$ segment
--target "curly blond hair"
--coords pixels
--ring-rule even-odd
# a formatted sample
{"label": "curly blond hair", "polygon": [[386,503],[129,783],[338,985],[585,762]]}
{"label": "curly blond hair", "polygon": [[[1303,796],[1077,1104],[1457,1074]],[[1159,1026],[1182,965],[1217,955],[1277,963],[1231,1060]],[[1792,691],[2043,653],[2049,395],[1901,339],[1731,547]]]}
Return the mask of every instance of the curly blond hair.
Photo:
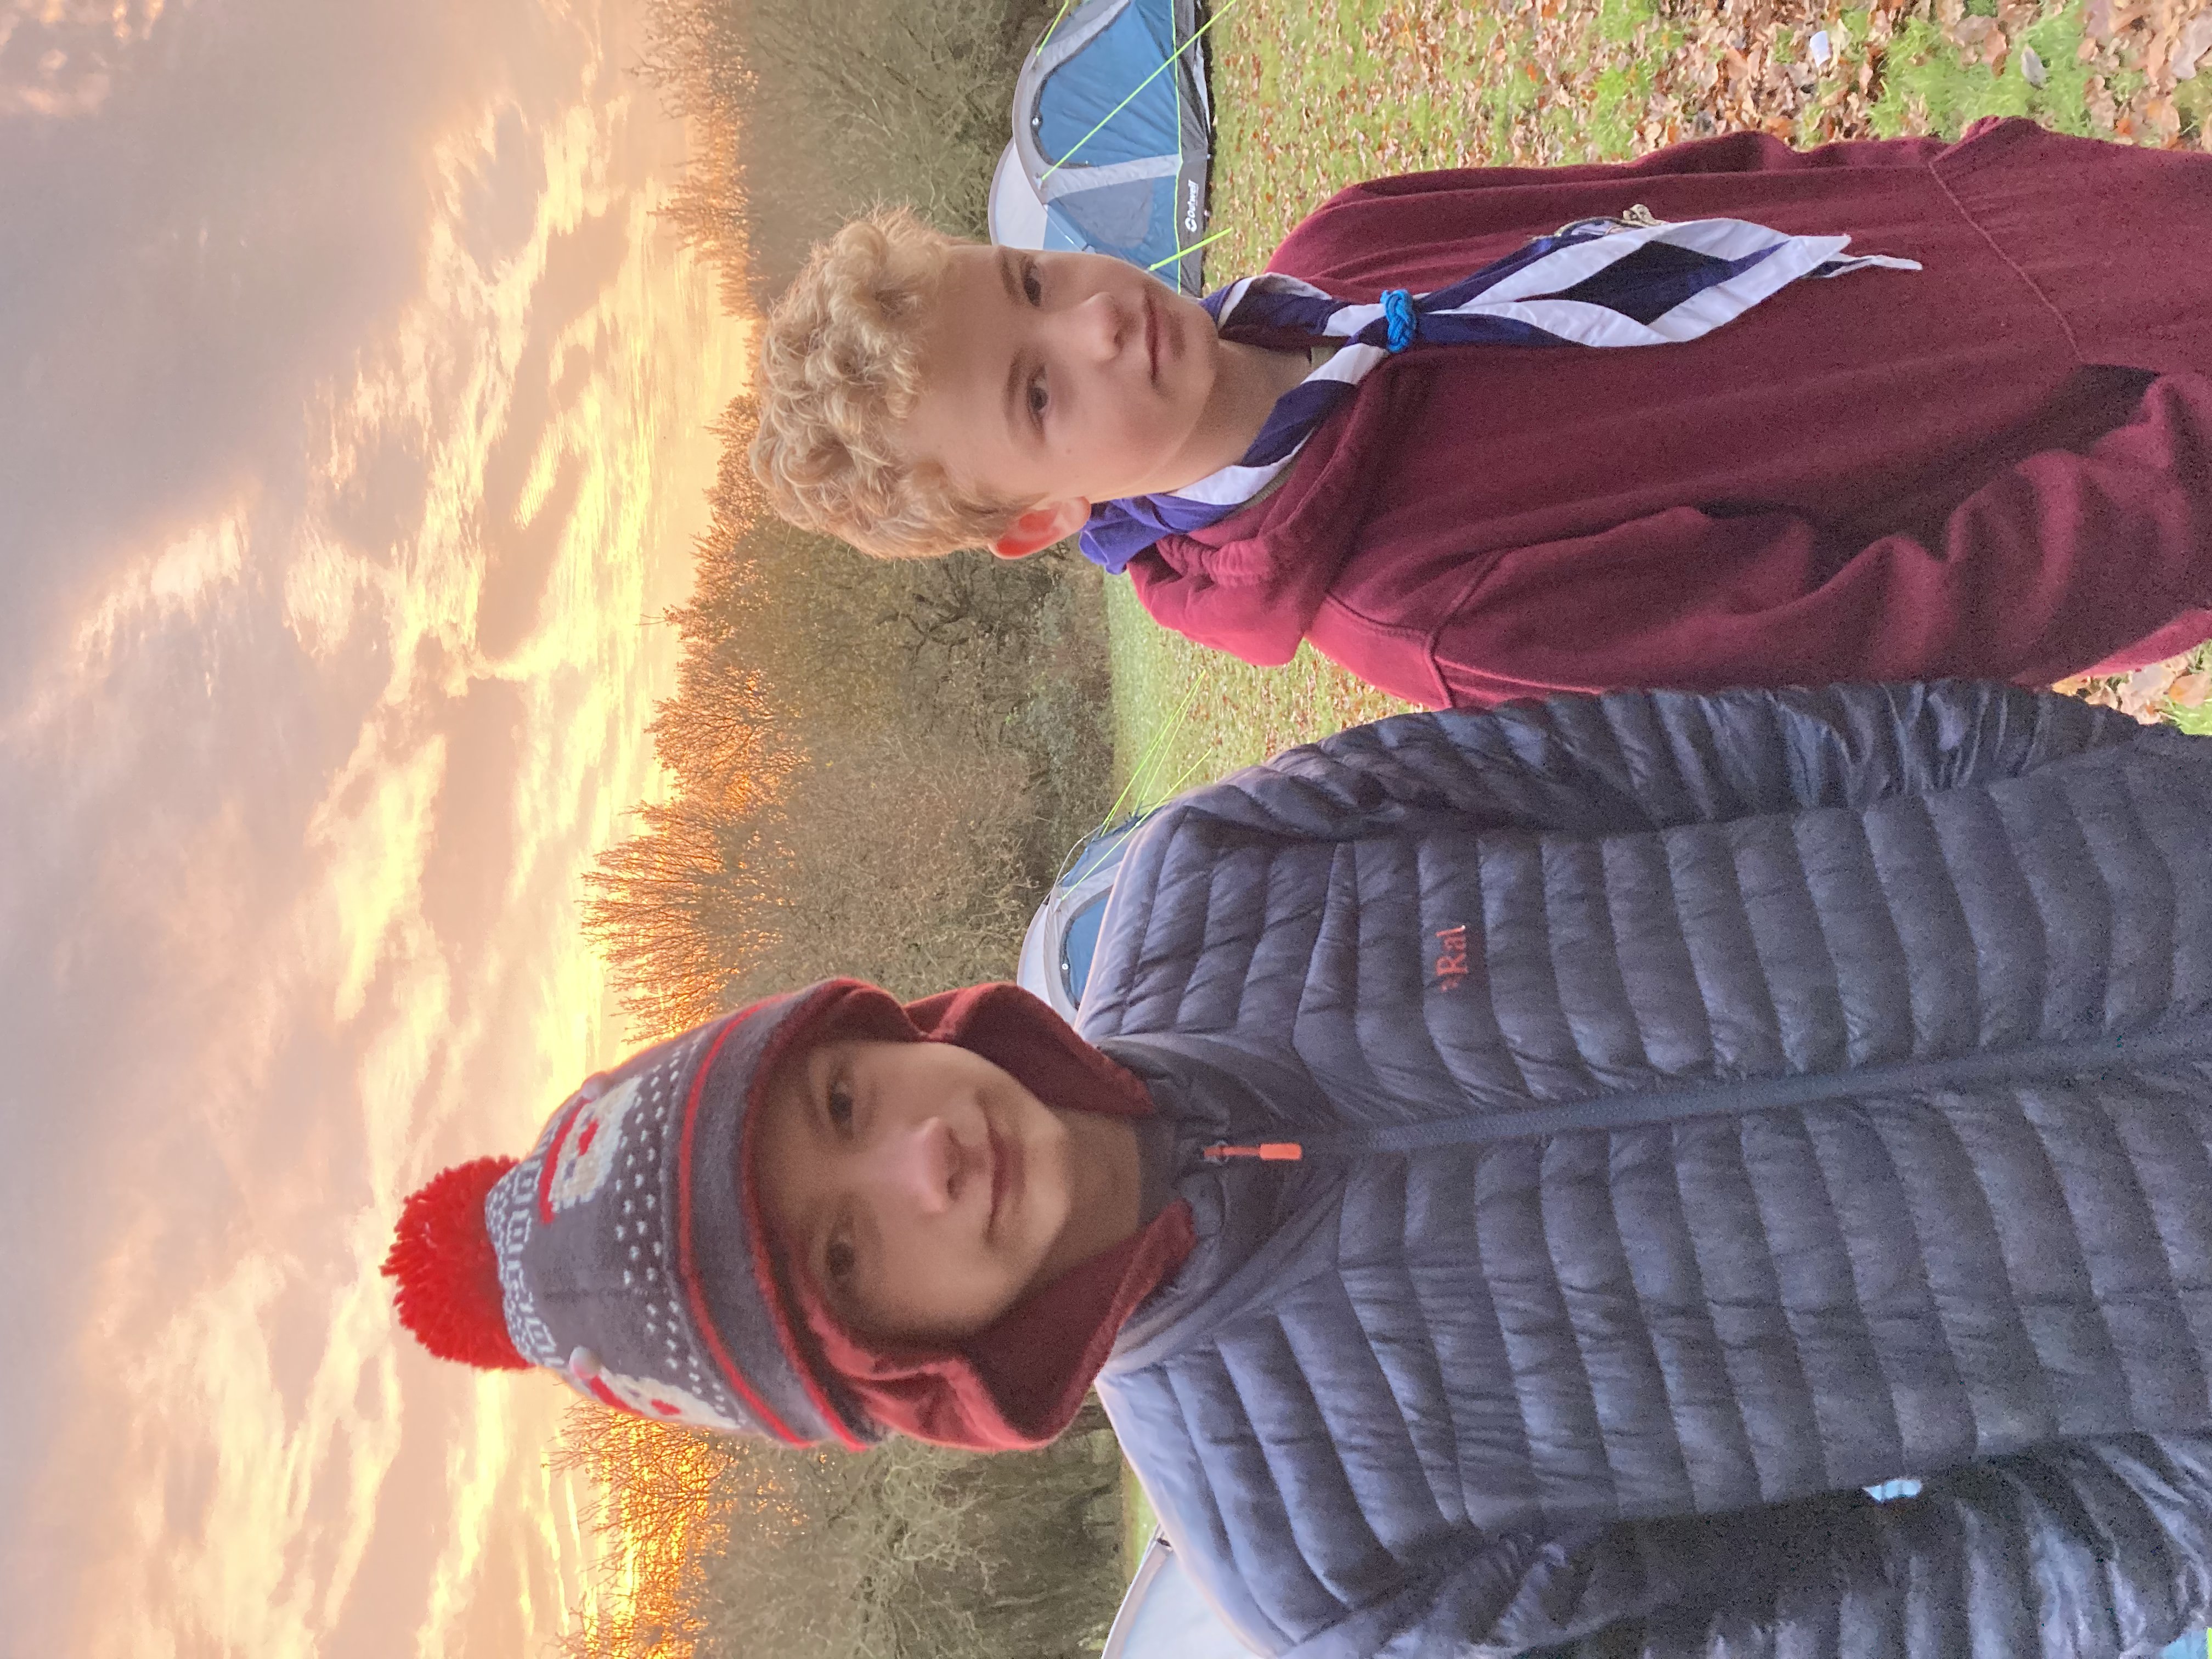
{"label": "curly blond hair", "polygon": [[950,250],[960,245],[904,208],[892,206],[851,222],[813,250],[803,270],[770,312],[763,328],[757,395],[759,428],[750,451],[750,465],[775,513],[795,525],[833,534],[878,558],[922,558],[988,544],[1008,530],[1029,505],[983,497],[958,485],[936,463],[911,461],[901,453],[897,434],[921,393],[923,338]]}

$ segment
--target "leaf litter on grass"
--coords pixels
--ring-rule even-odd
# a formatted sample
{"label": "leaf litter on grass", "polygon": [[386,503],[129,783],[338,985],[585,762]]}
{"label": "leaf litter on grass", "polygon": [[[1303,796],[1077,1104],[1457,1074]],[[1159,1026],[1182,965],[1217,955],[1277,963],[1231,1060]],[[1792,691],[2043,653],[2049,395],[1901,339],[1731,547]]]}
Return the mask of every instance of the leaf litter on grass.
{"label": "leaf litter on grass", "polygon": [[1753,129],[1802,144],[1911,132],[1954,133],[1982,113],[2029,113],[2058,129],[2165,145],[2212,144],[2205,118],[2212,100],[2212,0],[1343,0],[1331,7],[1244,0],[1213,34],[1218,121],[1215,223],[1235,225],[1217,259],[1245,269],[1332,190],[1380,174],[1438,166],[1543,165],[1624,158],[1682,138]]}

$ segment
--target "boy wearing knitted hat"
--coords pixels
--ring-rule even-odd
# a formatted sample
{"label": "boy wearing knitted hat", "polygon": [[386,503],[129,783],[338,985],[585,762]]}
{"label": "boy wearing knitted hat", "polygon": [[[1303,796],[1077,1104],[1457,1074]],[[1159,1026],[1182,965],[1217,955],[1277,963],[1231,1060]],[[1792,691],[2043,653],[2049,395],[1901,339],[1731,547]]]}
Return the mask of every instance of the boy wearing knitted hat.
{"label": "boy wearing knitted hat", "polygon": [[525,1159],[483,1158],[445,1172],[410,1200],[388,1263],[402,1319],[439,1356],[490,1368],[546,1367],[602,1403],[637,1413],[798,1445],[833,1441],[856,1450],[891,1430],[987,1450],[1042,1445],[1071,1421],[1104,1349],[1085,1369],[1048,1352],[1062,1332],[1109,1335],[1188,1235],[1179,1210],[1139,1241],[1138,1121],[1154,1112],[1145,1087],[1016,987],[981,986],[904,1006],[871,985],[839,980],[762,1003],[651,1048],[586,1083],[554,1114]]}
{"label": "boy wearing knitted hat", "polygon": [[[434,1351],[483,1364],[544,1366],[611,1406],[709,1427],[860,1449],[889,1431],[987,1449],[1037,1444],[1096,1387],[1187,1568],[1255,1650],[1330,1659],[1439,1653],[2081,1655],[2152,1650],[2212,1613],[2212,744],[2046,695],[1942,684],[1606,697],[1386,720],[1282,756],[1164,808],[1130,849],[1074,1031],[1011,987],[976,987],[907,1006],[851,981],[772,999],[642,1054],[562,1103],[526,1159],[461,1166],[410,1199],[390,1262],[403,1316]],[[1861,1488],[1907,1475],[1920,1494],[1877,1504]]]}
{"label": "boy wearing knitted hat", "polygon": [[779,514],[882,556],[933,556],[971,545],[1018,557],[1071,534],[1165,627],[1255,664],[1285,663],[1304,640],[1382,690],[1427,707],[1478,707],[1555,691],[1976,675],[2035,683],[2171,654],[2212,629],[2212,157],[2064,137],[2012,119],[1943,139],[1836,143],[1804,155],[1752,132],[1677,145],[1627,164],[1441,172],[1377,179],[1340,193],[1294,229],[1263,271],[1197,301],[1103,255],[993,247],[946,239],[900,212],[856,222],[820,248],[764,326],[753,467]]}

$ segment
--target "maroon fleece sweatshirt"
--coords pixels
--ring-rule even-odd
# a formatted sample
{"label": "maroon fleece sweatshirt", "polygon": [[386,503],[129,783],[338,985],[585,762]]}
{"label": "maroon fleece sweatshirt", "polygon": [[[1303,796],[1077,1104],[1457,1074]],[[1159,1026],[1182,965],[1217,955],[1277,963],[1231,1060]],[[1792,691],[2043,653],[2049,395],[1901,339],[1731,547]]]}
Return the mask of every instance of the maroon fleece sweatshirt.
{"label": "maroon fleece sweatshirt", "polygon": [[1644,205],[1663,219],[1736,216],[1793,233],[1850,234],[1853,252],[1909,256],[1925,268],[1799,283],[1725,327],[1688,344],[1621,349],[1417,347],[1371,374],[1270,496],[1205,532],[1167,538],[1128,567],[1141,602],[1165,626],[1258,664],[1286,661],[1302,638],[1384,690],[1429,706],[1476,706],[1554,691],[1964,675],[2042,683],[2112,659],[2138,663],[2212,633],[2212,157],[2066,138],[2008,120],[1984,124],[1958,144],[1923,139],[1833,145],[1803,155],[1753,134],[1680,145],[1626,165],[1444,172],[1377,180],[1338,195],[1292,233],[1270,264],[1349,299],[1438,287],[1570,221]]}

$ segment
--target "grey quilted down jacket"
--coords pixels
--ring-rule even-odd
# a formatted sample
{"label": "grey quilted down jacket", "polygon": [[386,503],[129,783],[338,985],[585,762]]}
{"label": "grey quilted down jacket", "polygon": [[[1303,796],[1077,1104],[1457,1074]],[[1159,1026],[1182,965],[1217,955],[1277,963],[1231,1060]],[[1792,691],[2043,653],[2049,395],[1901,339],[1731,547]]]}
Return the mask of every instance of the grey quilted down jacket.
{"label": "grey quilted down jacket", "polygon": [[[2047,695],[1949,684],[1565,700],[1493,714],[1405,716],[1293,750],[1175,803],[1129,853],[1085,998],[1084,1034],[1146,1078],[1173,1123],[1198,1249],[1122,1332],[1099,1391],[1186,1565],[1257,1649],[1299,1656],[1571,1654],[2004,1658],[2149,1652],[2206,1619],[2212,1567],[2212,745]],[[1302,1162],[1206,1161],[1206,1146],[1297,1140]],[[1918,1497],[1877,1504],[1859,1488],[1903,1475],[1924,1481]]]}

